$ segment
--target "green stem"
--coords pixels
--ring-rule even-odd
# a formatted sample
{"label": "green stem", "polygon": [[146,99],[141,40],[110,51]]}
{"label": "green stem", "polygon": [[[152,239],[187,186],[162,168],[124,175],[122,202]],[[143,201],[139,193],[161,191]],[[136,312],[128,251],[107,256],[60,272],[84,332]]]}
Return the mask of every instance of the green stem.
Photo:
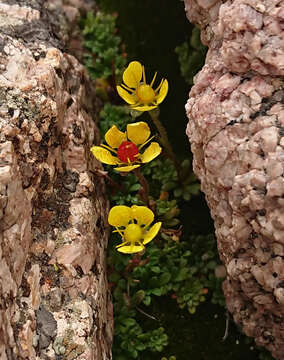
{"label": "green stem", "polygon": [[165,127],[164,127],[159,119],[159,112],[158,108],[150,111],[149,110],[149,114],[160,135],[160,139],[161,143],[165,150],[167,155],[173,162],[177,172],[179,180],[181,180],[181,169],[179,164],[176,158],[171,145],[169,141]]}

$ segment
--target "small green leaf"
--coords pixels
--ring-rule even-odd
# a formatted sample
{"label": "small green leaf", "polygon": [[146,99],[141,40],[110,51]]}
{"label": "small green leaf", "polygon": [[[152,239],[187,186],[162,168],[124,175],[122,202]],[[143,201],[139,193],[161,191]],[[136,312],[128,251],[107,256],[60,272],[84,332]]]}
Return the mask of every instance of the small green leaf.
{"label": "small green leaf", "polygon": [[147,306],[149,306],[151,302],[151,297],[148,295],[147,294],[143,300],[143,303]]}
{"label": "small green leaf", "polygon": [[165,272],[167,273],[164,273],[160,276],[159,281],[160,279],[160,284],[163,285],[167,284],[170,280],[171,278],[171,274],[169,272]]}
{"label": "small green leaf", "polygon": [[160,267],[156,266],[152,266],[154,267],[151,267],[151,271],[155,273],[160,273]]}
{"label": "small green leaf", "polygon": [[141,186],[138,182],[137,184],[133,184],[129,189],[130,192],[134,192],[138,191],[141,187]]}
{"label": "small green leaf", "polygon": [[159,296],[161,296],[163,293],[161,288],[158,288],[154,289],[151,291],[154,295]]}

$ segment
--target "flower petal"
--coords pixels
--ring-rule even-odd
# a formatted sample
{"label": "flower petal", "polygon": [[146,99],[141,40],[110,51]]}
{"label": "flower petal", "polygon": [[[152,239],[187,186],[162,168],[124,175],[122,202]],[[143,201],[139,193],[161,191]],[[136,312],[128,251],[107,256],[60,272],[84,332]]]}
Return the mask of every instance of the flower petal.
{"label": "flower petal", "polygon": [[157,108],[157,105],[150,106],[148,105],[132,105],[131,108],[135,110],[144,112],[145,111],[149,111],[155,108]]}
{"label": "flower petal", "polygon": [[130,141],[137,145],[143,144],[149,137],[151,132],[150,133],[150,129],[147,123],[143,122],[135,122],[137,123],[128,124],[127,127],[127,136]]}
{"label": "flower petal", "polygon": [[168,81],[165,79],[162,84],[160,89],[158,95],[157,95],[155,100],[156,104],[160,104],[165,98],[167,94],[168,90]]}
{"label": "flower petal", "polygon": [[117,251],[124,253],[130,254],[132,253],[136,253],[141,251],[145,248],[144,247],[143,245],[124,245],[126,246],[116,247],[117,249]]}
{"label": "flower petal", "polygon": [[138,164],[136,165],[121,166],[113,169],[121,172],[129,172],[136,168],[140,167],[140,165]]}
{"label": "flower petal", "polygon": [[129,222],[132,218],[132,212],[130,207],[123,205],[119,205],[111,208],[109,212],[108,219],[109,224],[116,227],[125,226],[127,226]]}
{"label": "flower petal", "polygon": [[134,61],[130,63],[125,71],[124,70],[123,76],[123,80],[126,85],[132,88],[136,88],[138,85],[142,77],[142,66],[138,61]]}
{"label": "flower petal", "polygon": [[149,208],[145,206],[140,206],[134,205],[131,207],[132,217],[132,218],[136,219],[139,226],[145,225],[148,226],[153,222],[154,218],[154,214]]}
{"label": "flower petal", "polygon": [[129,104],[135,104],[136,102],[136,96],[130,94],[120,86],[117,86],[117,91],[120,96],[121,97]]}
{"label": "flower petal", "polygon": [[111,165],[117,165],[118,161],[118,159],[111,154],[108,150],[102,147],[98,146],[93,146],[90,150],[96,159],[103,163]]}
{"label": "flower petal", "polygon": [[113,148],[118,148],[125,139],[126,141],[126,134],[118,129],[116,126],[117,125],[113,125],[107,132],[105,135],[105,139],[108,145]]}
{"label": "flower petal", "polygon": [[163,222],[157,222],[152,226],[144,236],[143,245],[145,245],[151,241],[158,233],[161,227],[162,223]]}
{"label": "flower petal", "polygon": [[151,161],[155,158],[161,153],[162,149],[158,143],[156,142],[152,142],[149,146],[145,151],[143,154],[141,154],[140,158],[142,162],[142,163],[146,163]]}

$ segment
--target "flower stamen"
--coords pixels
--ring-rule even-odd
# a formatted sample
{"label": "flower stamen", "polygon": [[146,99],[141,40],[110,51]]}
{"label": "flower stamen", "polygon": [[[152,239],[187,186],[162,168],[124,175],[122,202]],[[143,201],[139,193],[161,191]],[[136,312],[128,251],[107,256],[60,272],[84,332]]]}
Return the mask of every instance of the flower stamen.
{"label": "flower stamen", "polygon": [[125,88],[124,89],[133,93],[135,93],[135,89],[131,89],[131,88],[123,84],[121,84],[121,87]]}
{"label": "flower stamen", "polygon": [[155,72],[154,76],[150,85],[152,88],[155,81],[157,74],[157,72]]}
{"label": "flower stamen", "polygon": [[100,145],[110,151],[115,152],[113,153],[117,154],[117,151],[110,147],[104,144],[102,144]]}
{"label": "flower stamen", "polygon": [[143,81],[144,84],[146,84],[146,79],[145,72],[145,68],[143,65],[142,67]]}

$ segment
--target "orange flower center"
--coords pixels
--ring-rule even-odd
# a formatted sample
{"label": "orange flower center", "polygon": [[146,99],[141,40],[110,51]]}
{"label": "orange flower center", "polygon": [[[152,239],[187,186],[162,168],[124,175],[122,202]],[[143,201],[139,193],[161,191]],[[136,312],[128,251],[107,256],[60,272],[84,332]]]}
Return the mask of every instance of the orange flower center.
{"label": "orange flower center", "polygon": [[137,156],[139,153],[138,147],[133,143],[129,141],[123,141],[119,147],[117,153],[118,159],[125,163],[134,162],[137,158]]}
{"label": "orange flower center", "polygon": [[155,93],[151,86],[146,84],[142,84],[144,85],[139,85],[136,94],[140,101],[145,104],[151,103],[154,99],[155,97]]}

